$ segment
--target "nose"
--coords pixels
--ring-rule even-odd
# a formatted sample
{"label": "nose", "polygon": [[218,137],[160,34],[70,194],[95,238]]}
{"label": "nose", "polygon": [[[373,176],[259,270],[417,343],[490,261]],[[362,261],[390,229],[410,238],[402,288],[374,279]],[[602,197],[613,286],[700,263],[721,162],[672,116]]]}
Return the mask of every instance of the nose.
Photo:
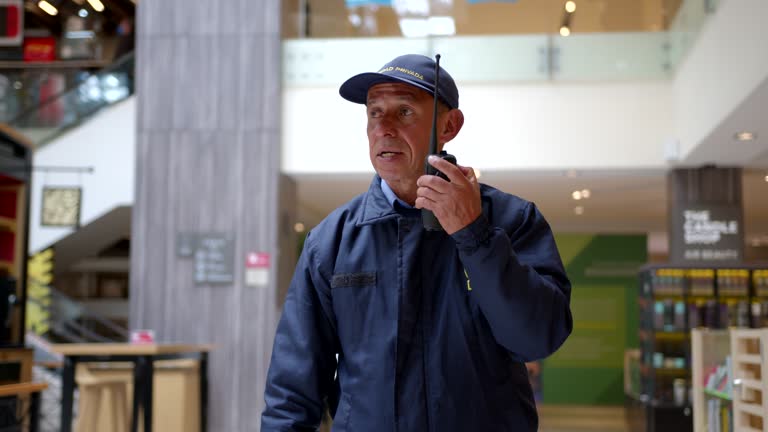
{"label": "nose", "polygon": [[390,115],[385,115],[375,120],[373,127],[373,131],[375,136],[382,137],[392,137],[396,136],[395,119]]}

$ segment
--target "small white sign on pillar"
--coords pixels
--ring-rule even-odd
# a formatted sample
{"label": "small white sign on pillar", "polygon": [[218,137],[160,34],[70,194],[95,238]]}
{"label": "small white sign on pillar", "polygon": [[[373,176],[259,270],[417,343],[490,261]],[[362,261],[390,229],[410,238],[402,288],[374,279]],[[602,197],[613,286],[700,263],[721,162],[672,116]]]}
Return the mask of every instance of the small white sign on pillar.
{"label": "small white sign on pillar", "polygon": [[249,252],[246,257],[245,272],[245,285],[257,287],[262,286],[267,286],[269,281],[270,254],[265,252]]}

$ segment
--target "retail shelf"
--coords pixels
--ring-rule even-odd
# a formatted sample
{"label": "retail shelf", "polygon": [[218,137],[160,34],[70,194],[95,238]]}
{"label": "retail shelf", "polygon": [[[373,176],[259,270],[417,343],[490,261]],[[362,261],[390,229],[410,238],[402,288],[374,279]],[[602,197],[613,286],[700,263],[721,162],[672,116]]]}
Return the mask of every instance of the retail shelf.
{"label": "retail shelf", "polygon": [[758,354],[739,354],[733,357],[735,362],[751,364],[760,365],[762,362],[762,357]]}
{"label": "retail shelf", "polygon": [[690,373],[689,369],[683,368],[651,368],[647,366],[641,366],[641,372],[645,375],[649,375],[650,373],[654,373],[658,375],[686,375]]}
{"label": "retail shelf", "polygon": [[764,417],[766,414],[763,409],[761,405],[754,404],[742,403],[740,407],[740,410],[748,413],[758,417]]}
{"label": "retail shelf", "polygon": [[768,432],[768,385],[766,381],[766,371],[768,371],[768,360],[765,349],[768,344],[768,329],[731,329],[731,351],[733,360],[733,378],[741,381],[741,390],[734,393],[733,415],[735,429],[738,431],[747,430],[752,427],[761,432]]}
{"label": "retail shelf", "polygon": [[664,401],[652,401],[651,404],[654,407],[658,409],[673,410],[682,410],[691,409],[691,405],[687,404],[679,405],[681,404],[676,404],[672,402]]}
{"label": "retail shelf", "polygon": [[639,336],[641,340],[648,341],[652,339],[652,338],[658,341],[676,341],[683,342],[689,340],[689,336],[688,333],[682,332],[661,331],[645,330],[639,330]]}
{"label": "retail shelf", "polygon": [[760,391],[762,391],[762,384],[760,380],[752,379],[741,379],[741,384],[743,388],[748,388]]}
{"label": "retail shelf", "polygon": [[674,341],[681,341],[681,342],[689,340],[689,334],[684,332],[655,332],[655,336],[657,340]]}

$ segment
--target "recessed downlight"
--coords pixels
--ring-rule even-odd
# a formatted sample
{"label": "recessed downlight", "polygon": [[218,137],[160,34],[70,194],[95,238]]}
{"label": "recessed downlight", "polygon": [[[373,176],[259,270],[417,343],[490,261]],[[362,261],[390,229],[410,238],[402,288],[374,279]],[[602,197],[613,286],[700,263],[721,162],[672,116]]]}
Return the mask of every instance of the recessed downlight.
{"label": "recessed downlight", "polygon": [[58,12],[57,8],[47,1],[43,0],[40,0],[37,6],[45,12],[52,16],[54,16],[58,14]]}
{"label": "recessed downlight", "polygon": [[744,132],[740,132],[735,134],[735,139],[739,141],[752,141],[756,139],[757,138],[757,134],[753,132],[749,132],[745,131]]}
{"label": "recessed downlight", "polygon": [[574,209],[574,213],[577,215],[582,215],[584,212],[584,207],[582,206],[576,206]]}
{"label": "recessed downlight", "polygon": [[300,233],[304,232],[305,230],[305,226],[303,223],[299,222],[295,224],[294,227],[295,232]]}
{"label": "recessed downlight", "polygon": [[577,190],[572,192],[572,198],[575,200],[581,200],[582,198],[582,192]]}
{"label": "recessed downlight", "polygon": [[571,33],[570,28],[567,26],[562,26],[559,31],[561,36],[566,37],[570,35]]}
{"label": "recessed downlight", "polygon": [[591,191],[588,189],[583,189],[582,191],[581,189],[581,194],[582,198],[586,199],[590,198],[591,194]]}
{"label": "recessed downlight", "polygon": [[568,13],[572,13],[575,12],[576,8],[576,4],[575,1],[574,1],[568,0],[565,5],[565,9]]}

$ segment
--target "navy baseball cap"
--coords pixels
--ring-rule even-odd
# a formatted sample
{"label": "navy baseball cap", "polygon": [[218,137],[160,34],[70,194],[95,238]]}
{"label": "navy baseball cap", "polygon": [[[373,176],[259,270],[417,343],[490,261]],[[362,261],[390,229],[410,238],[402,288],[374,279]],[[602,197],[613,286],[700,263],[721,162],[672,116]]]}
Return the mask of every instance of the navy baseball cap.
{"label": "navy baseball cap", "polygon": [[[434,95],[435,62],[432,58],[422,55],[410,54],[398,57],[386,64],[377,72],[361,73],[350,78],[341,85],[339,92],[342,97],[352,102],[363,104],[367,103],[367,92],[374,85],[382,83],[405,83],[422,89]],[[453,78],[440,66],[439,87],[438,91],[440,100],[447,104],[451,108],[459,108],[459,93]]]}

